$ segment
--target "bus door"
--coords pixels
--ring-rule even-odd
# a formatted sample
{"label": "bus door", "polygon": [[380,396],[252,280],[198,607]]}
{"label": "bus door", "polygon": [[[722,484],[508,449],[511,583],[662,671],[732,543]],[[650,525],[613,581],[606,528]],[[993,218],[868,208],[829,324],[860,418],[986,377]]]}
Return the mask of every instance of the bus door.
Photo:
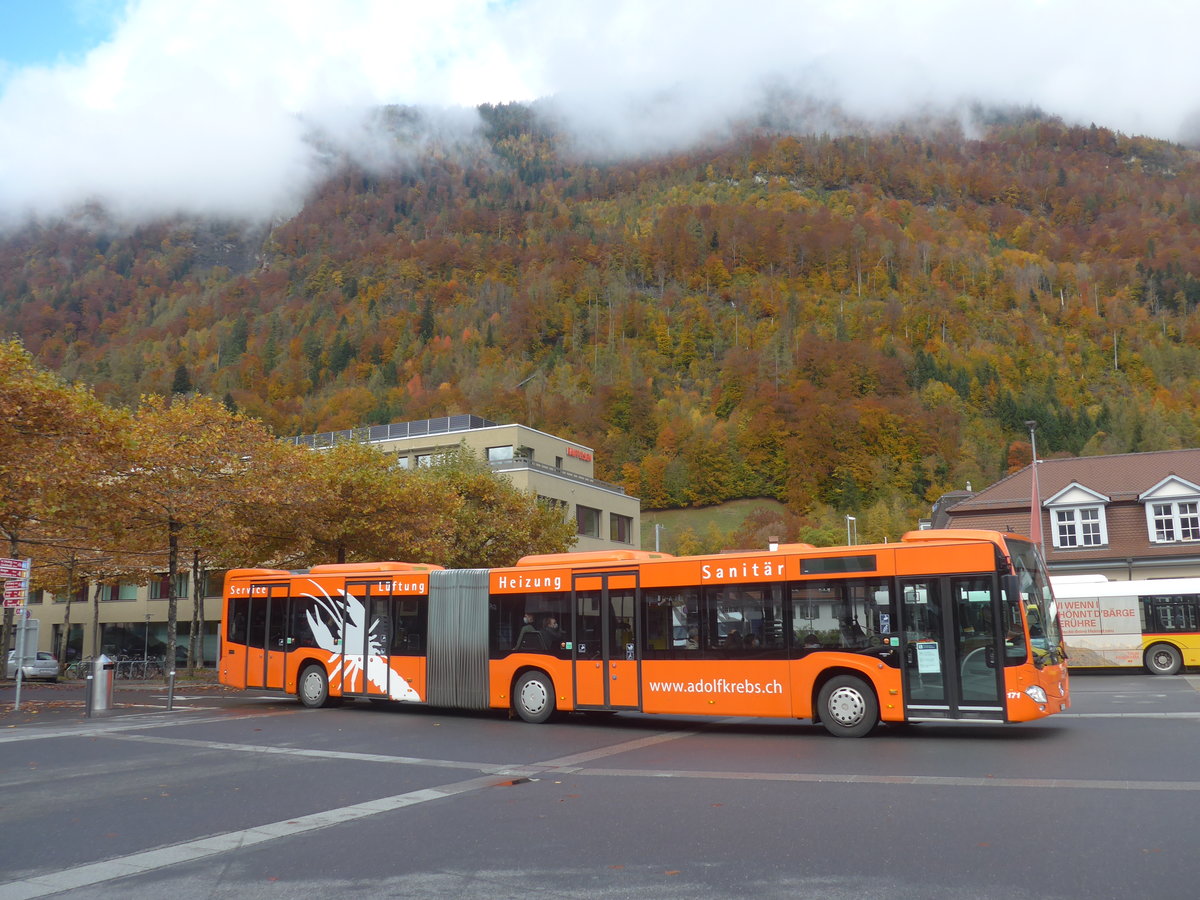
{"label": "bus door", "polygon": [[285,686],[286,655],[290,647],[288,621],[289,592],[287,585],[252,585],[248,605],[248,620],[246,638],[246,687],[283,690]]}
{"label": "bus door", "polygon": [[638,580],[636,572],[576,575],[573,580],[572,609],[574,689],[575,708],[607,708],[640,709],[639,617],[637,613]]}
{"label": "bus door", "polygon": [[343,660],[343,693],[364,694],[369,697],[388,697],[391,672],[389,666],[393,627],[390,591],[382,588],[378,583],[347,584],[344,631],[347,636]]}
{"label": "bus door", "polygon": [[993,576],[980,576],[900,580],[904,655],[904,698],[907,719],[971,719],[1004,721],[1003,669],[996,662],[1003,659],[1003,622]]}

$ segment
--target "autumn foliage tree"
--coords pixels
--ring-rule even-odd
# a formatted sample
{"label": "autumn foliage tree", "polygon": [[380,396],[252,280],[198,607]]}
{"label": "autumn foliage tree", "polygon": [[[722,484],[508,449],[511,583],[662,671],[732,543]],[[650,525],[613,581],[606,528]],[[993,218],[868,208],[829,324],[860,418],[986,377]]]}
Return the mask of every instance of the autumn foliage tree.
{"label": "autumn foliage tree", "polygon": [[[0,342],[0,534],[4,538],[7,557],[36,557],[39,544],[87,546],[85,509],[94,499],[106,449],[111,449],[118,415],[96,399],[88,389],[67,384],[61,378],[38,367],[18,340]],[[13,611],[6,608],[0,648],[9,647]]]}
{"label": "autumn foliage tree", "polygon": [[170,400],[154,395],[141,398],[103,488],[121,507],[118,521],[127,541],[144,550],[165,548],[169,589],[166,640],[168,662],[175,660],[178,612],[177,585],[181,550],[189,540],[195,546],[202,535],[212,539],[219,530],[217,523],[230,524],[232,512],[252,510],[256,500],[269,495],[280,471],[272,463],[275,440],[261,423],[230,411],[221,403],[199,395],[176,396]]}
{"label": "autumn foliage tree", "polygon": [[202,395],[144,396],[134,411],[113,409],[37,367],[18,342],[0,343],[0,500],[0,527],[10,554],[35,558],[35,588],[89,598],[93,630],[98,630],[100,589],[117,580],[144,583],[166,568],[168,591],[166,652],[173,661],[178,633],[178,577],[186,560],[193,566],[193,612],[189,660],[195,660],[202,568],[276,564],[306,566],[328,561],[400,560],[469,568],[513,564],[522,554],[564,551],[575,541],[575,524],[510,483],[465,449],[451,452],[432,466],[402,471],[392,457],[364,444],[349,442],[317,452],[275,438],[261,422]]}

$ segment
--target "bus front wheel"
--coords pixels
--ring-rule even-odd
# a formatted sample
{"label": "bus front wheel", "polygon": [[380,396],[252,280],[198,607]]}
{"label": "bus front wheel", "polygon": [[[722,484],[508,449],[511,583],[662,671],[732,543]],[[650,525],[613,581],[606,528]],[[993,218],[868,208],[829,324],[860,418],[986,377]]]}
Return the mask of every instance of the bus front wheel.
{"label": "bus front wheel", "polygon": [[1169,644],[1156,644],[1147,649],[1144,659],[1145,668],[1152,674],[1157,675],[1168,676],[1177,674],[1182,667],[1182,656],[1177,648]]}
{"label": "bus front wheel", "polygon": [[540,671],[529,671],[519,677],[513,689],[513,701],[518,715],[525,722],[537,724],[546,722],[555,711],[555,703],[553,686],[548,677]]}
{"label": "bus front wheel", "polygon": [[854,676],[842,675],[830,679],[820,690],[818,704],[821,723],[831,735],[839,737],[861,737],[870,733],[878,722],[879,713],[878,702],[872,688],[862,680]]}
{"label": "bus front wheel", "polygon": [[323,666],[317,665],[311,665],[302,672],[299,679],[298,696],[301,703],[308,708],[319,708],[329,705],[329,690],[328,679]]}

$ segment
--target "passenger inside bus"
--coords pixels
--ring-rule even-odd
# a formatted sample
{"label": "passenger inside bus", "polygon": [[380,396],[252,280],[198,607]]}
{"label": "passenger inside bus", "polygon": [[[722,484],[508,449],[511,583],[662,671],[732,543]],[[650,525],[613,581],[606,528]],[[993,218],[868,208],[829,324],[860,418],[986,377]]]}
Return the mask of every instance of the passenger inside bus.
{"label": "passenger inside bus", "polygon": [[545,619],[542,632],[547,640],[550,647],[556,649],[561,647],[565,640],[565,636],[558,627],[557,619],[553,616],[550,616]]}
{"label": "passenger inside bus", "polygon": [[533,613],[525,612],[523,623],[514,646],[514,650],[530,650],[543,649],[543,640],[541,632],[537,629],[534,623]]}

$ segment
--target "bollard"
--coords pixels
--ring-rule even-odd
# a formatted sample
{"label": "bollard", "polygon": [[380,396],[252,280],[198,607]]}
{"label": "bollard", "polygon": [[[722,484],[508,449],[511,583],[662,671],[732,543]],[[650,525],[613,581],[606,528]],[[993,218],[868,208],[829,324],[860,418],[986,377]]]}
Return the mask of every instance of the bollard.
{"label": "bollard", "polygon": [[89,718],[92,717],[92,704],[93,700],[92,693],[93,676],[89,670],[85,678],[85,716]]}
{"label": "bollard", "polygon": [[106,655],[102,655],[92,662],[92,670],[88,675],[88,692],[87,713],[89,717],[110,712],[112,708],[114,673],[115,664]]}
{"label": "bollard", "polygon": [[173,703],[175,684],[176,673],[174,669],[169,672],[168,687],[167,710],[169,711],[173,710]]}

